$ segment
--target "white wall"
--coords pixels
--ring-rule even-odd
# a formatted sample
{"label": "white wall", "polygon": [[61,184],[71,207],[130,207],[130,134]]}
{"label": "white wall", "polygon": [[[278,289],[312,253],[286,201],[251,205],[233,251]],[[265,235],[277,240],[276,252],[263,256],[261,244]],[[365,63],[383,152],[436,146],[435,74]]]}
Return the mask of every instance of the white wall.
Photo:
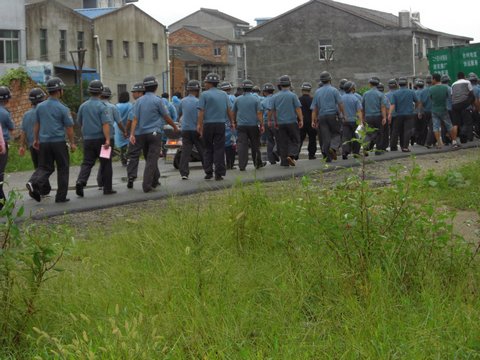
{"label": "white wall", "polygon": [[26,61],[26,49],[25,26],[25,0],[0,0],[0,15],[1,13],[0,29],[5,30],[19,30],[20,32],[19,64],[0,64],[0,75],[10,68],[14,68],[20,65],[25,65]]}

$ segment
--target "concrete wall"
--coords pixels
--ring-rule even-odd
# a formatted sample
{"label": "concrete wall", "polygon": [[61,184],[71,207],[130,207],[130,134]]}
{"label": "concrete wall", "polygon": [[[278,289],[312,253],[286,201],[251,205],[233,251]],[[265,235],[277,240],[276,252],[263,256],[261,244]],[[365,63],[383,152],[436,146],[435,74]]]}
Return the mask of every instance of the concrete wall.
{"label": "concrete wall", "polygon": [[[250,78],[260,85],[268,81],[275,81],[283,74],[291,74],[294,85],[298,88],[303,81],[318,82],[320,72],[326,70],[331,72],[335,83],[342,78],[352,79],[360,86],[364,85],[372,75],[377,75],[383,82],[393,77],[413,75],[412,32],[408,29],[387,29],[374,23],[321,3],[313,2],[293,12],[249,32],[245,38],[247,46],[248,73]],[[318,39],[331,39],[335,50],[334,61],[328,63],[319,59]]]}
{"label": "concrete wall", "polygon": [[[111,88],[115,96],[117,92],[118,84],[126,84],[128,90],[137,82],[142,81],[146,75],[155,75],[160,83],[159,90],[163,91],[162,76],[167,74],[168,64],[168,51],[166,47],[166,35],[164,26],[133,5],[129,5],[120,10],[98,18],[94,22],[94,35],[98,35],[102,54],[102,82]],[[128,58],[123,58],[123,41],[129,41],[130,54]],[[113,57],[107,57],[107,40],[113,40]],[[144,43],[144,59],[139,59],[138,46],[139,41]],[[153,59],[152,43],[158,44],[158,59]],[[100,70],[99,62],[93,66]]]}
{"label": "concrete wall", "polygon": [[[41,3],[33,4],[26,6],[27,22],[27,38],[29,39],[27,49],[27,58],[30,60],[44,60],[40,58],[40,40],[39,35],[40,29],[47,29],[48,60],[54,64],[64,64],[73,65],[69,51],[77,49],[77,35],[79,31],[84,31],[84,46],[87,50],[84,66],[94,68],[96,67],[92,28],[90,20],[76,13],[71,9],[64,6],[60,5],[53,0],[48,0]],[[60,60],[60,47],[59,43],[60,35],[60,30],[66,30],[67,34],[67,47],[66,60]]]}
{"label": "concrete wall", "polygon": [[2,18],[0,28],[4,30],[15,30],[20,31],[19,58],[19,63],[9,64],[0,64],[0,75],[9,69],[17,67],[21,65],[25,65],[26,59],[26,40],[25,25],[26,27],[25,18],[25,7],[24,0],[0,0],[0,14],[2,14]]}
{"label": "concrete wall", "polygon": [[[83,0],[56,0],[60,3],[73,9],[83,8]],[[26,0],[26,4],[29,4],[41,2],[44,0]]]}
{"label": "concrete wall", "polygon": [[178,30],[186,25],[196,26],[233,41],[235,39],[235,35],[234,26],[231,22],[224,20],[220,18],[204,12],[200,11],[192,14],[179,22],[175,24],[170,25],[169,30],[172,33]]}

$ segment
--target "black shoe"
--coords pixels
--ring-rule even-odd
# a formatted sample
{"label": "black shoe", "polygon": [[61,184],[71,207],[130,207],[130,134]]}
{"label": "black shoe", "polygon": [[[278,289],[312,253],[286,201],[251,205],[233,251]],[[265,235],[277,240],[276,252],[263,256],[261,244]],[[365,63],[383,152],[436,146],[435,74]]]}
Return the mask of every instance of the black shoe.
{"label": "black shoe", "polygon": [[382,151],[375,151],[375,154],[376,156],[383,155],[384,152]]}
{"label": "black shoe", "polygon": [[241,168],[238,170],[243,172],[247,170],[244,168]]}
{"label": "black shoe", "polygon": [[220,175],[215,175],[215,181],[221,181],[225,179]]}
{"label": "black shoe", "polygon": [[310,160],[314,160],[318,158],[314,155],[311,156],[310,155],[308,159]]}
{"label": "black shoe", "polygon": [[42,201],[41,200],[41,196],[39,192],[34,189],[32,183],[30,182],[29,181],[26,185],[26,187],[29,193],[29,196],[36,200],[38,202]]}
{"label": "black shoe", "polygon": [[291,156],[287,157],[287,161],[290,167],[291,166],[293,167],[296,166],[296,162],[293,157],[289,157]]}
{"label": "black shoe", "polygon": [[134,178],[128,178],[127,187],[128,189],[132,189],[133,188]]}
{"label": "black shoe", "polygon": [[84,185],[80,183],[76,183],[76,192],[77,196],[82,197],[84,197],[84,191],[83,189]]}
{"label": "black shoe", "polygon": [[342,159],[344,160],[348,160],[348,155],[344,154],[343,156],[342,154]]}
{"label": "black shoe", "polygon": [[161,184],[158,180],[152,184],[152,188],[154,188],[154,189],[161,185]]}
{"label": "black shoe", "polygon": [[206,174],[204,178],[206,180],[211,180],[213,178],[213,174]]}
{"label": "black shoe", "polygon": [[113,190],[107,190],[102,193],[105,195],[112,195],[117,193],[117,191]]}
{"label": "black shoe", "polygon": [[262,163],[257,165],[256,168],[257,169],[259,169],[265,167],[267,163],[266,162],[262,162]]}
{"label": "black shoe", "polygon": [[66,203],[70,201],[70,199],[66,198],[64,199],[57,199],[56,198],[55,203]]}

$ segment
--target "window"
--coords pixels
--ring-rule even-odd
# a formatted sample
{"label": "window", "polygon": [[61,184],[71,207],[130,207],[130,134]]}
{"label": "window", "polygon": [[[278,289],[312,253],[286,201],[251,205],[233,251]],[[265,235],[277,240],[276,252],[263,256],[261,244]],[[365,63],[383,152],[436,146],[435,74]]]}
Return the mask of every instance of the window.
{"label": "window", "polygon": [[129,42],[127,41],[123,41],[123,56],[124,58],[128,58],[129,56]]}
{"label": "window", "polygon": [[11,63],[19,63],[19,31],[5,30],[0,30],[0,64]]}
{"label": "window", "polygon": [[152,52],[153,60],[158,60],[159,56],[158,49],[158,44],[154,43],[152,45]]}
{"label": "window", "polygon": [[425,58],[427,57],[427,39],[424,38],[422,42],[422,56],[420,57]]}
{"label": "window", "polygon": [[229,56],[232,56],[230,57],[234,56],[234,49],[233,45],[228,45],[228,52]]}
{"label": "window", "polygon": [[143,60],[144,58],[144,43],[142,42],[138,42],[138,58],[139,60]]}
{"label": "window", "polygon": [[108,0],[108,7],[110,8],[114,7],[114,1],[112,0]]}
{"label": "window", "polygon": [[237,73],[237,78],[243,80],[244,78],[244,71],[242,70],[238,70]]}
{"label": "window", "polygon": [[86,8],[96,8],[97,6],[97,0],[83,0],[83,7]]}
{"label": "window", "polygon": [[417,37],[414,37],[414,52],[416,57],[421,57],[421,55],[419,47],[419,41]]}
{"label": "window", "polygon": [[83,31],[79,31],[77,34],[77,49],[84,49],[84,33]]}
{"label": "window", "polygon": [[127,85],[125,84],[117,84],[117,93],[119,97],[120,95],[121,94],[125,92],[127,92]]}
{"label": "window", "polygon": [[60,52],[60,61],[65,61],[67,57],[67,34],[66,30],[60,30],[59,44]]}
{"label": "window", "polygon": [[48,46],[47,29],[40,29],[40,59],[43,60],[47,60],[48,58]]}
{"label": "window", "polygon": [[319,40],[319,60],[328,62],[329,61],[333,61],[334,59],[334,50],[331,39],[321,39],[323,40]]}
{"label": "window", "polygon": [[221,56],[221,48],[214,48],[214,56]]}
{"label": "window", "polygon": [[106,56],[109,57],[113,57],[113,40],[106,40]]}
{"label": "window", "polygon": [[430,40],[430,43],[429,48],[435,48],[434,40]]}
{"label": "window", "polygon": [[242,46],[240,45],[236,45],[236,53],[238,58],[242,58],[243,57],[242,54],[243,56],[242,51]]}

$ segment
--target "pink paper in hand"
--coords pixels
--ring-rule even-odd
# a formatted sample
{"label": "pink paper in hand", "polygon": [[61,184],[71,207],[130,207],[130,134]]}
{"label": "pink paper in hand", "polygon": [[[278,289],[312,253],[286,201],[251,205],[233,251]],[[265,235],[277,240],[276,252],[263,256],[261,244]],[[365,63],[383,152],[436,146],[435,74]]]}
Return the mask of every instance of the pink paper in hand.
{"label": "pink paper in hand", "polygon": [[103,145],[101,148],[100,157],[106,159],[110,159],[111,152],[112,150],[111,146],[106,149]]}

